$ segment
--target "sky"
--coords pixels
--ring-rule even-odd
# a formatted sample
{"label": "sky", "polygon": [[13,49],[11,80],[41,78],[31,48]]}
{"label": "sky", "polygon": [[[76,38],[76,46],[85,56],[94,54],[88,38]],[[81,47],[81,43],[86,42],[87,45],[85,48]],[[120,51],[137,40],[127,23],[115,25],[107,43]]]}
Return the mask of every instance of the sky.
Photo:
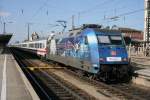
{"label": "sky", "polygon": [[[37,32],[41,37],[45,37],[47,36],[53,31],[57,32],[62,31],[63,27],[56,21],[61,20],[68,22],[67,23],[67,27],[66,31],[70,29],[71,29],[72,16],[74,16],[74,21],[75,27],[79,27],[83,24],[99,24],[105,26],[103,27],[116,25],[119,27],[125,27],[132,28],[140,30],[144,30],[144,0],[0,0],[0,33],[3,33],[3,24],[5,21],[6,25],[6,32],[11,33],[13,33],[13,37],[11,40],[12,43],[16,41],[22,41],[26,39],[27,39],[27,24],[30,23],[30,34],[33,32]],[[116,16],[119,18],[115,19],[110,19],[115,17]]]}

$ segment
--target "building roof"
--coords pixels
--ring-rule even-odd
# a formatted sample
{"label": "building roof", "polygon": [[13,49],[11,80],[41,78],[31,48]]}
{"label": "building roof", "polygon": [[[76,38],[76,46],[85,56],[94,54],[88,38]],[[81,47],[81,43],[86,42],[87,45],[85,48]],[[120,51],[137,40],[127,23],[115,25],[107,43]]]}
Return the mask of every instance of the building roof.
{"label": "building roof", "polygon": [[6,46],[11,38],[12,36],[12,34],[0,34],[0,45],[2,46]]}
{"label": "building roof", "polygon": [[139,33],[143,32],[143,31],[135,29],[129,28],[124,28],[120,27],[119,30],[122,32],[139,32]]}

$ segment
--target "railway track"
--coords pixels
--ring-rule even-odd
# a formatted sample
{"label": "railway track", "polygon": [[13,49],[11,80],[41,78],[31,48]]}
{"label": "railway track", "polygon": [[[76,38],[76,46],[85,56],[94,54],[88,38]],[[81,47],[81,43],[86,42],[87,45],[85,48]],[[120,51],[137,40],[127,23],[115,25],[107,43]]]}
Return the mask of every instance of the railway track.
{"label": "railway track", "polygon": [[[14,57],[18,60],[17,61],[23,65],[20,66],[24,66],[23,69],[26,74],[29,78],[32,84],[35,85],[35,84],[37,85],[33,87],[39,86],[38,87],[38,91],[40,95],[41,99],[48,100],[95,100],[97,99],[91,96],[87,93],[80,89],[68,82],[67,82],[64,80],[60,78],[52,73],[48,73],[44,70],[39,68],[35,70],[31,71],[26,67],[30,66],[31,67],[38,66],[37,64],[32,61],[28,60],[27,60],[25,56],[21,56],[20,54],[18,55],[22,57],[21,58],[21,59],[20,59],[16,57]],[[12,52],[16,54],[16,52],[14,51]],[[22,58],[24,60],[21,60]],[[28,56],[27,58],[29,58]],[[43,98],[44,97],[46,98]]]}
{"label": "railway track", "polygon": [[[137,85],[129,83],[112,84],[106,84],[97,80],[89,79],[88,77],[82,76],[73,71],[66,69],[62,70],[65,71],[67,73],[69,73],[69,75],[72,75],[78,78],[79,79],[81,79],[81,81],[85,81],[87,83],[97,87],[97,91],[106,96],[110,97],[110,98],[114,96],[115,96],[121,99],[134,100],[149,100],[150,96],[150,88],[144,89],[145,88],[141,88],[137,87],[140,85]],[[48,61],[47,63],[49,63]]]}
{"label": "railway track", "polygon": [[[51,90],[56,93],[56,95],[60,97],[61,100],[95,100],[95,98],[91,96],[90,96],[82,90],[76,87],[70,83],[69,83],[64,80],[63,80],[54,74],[51,73],[51,74],[41,70],[43,74],[43,77],[46,77],[43,79],[44,78],[40,79],[49,87],[51,87]],[[36,73],[37,75],[39,71],[40,70],[36,71]],[[39,74],[40,76],[41,74],[41,73]]]}
{"label": "railway track", "polygon": [[145,90],[141,89],[138,87],[128,84],[113,84],[115,85],[110,84],[106,84],[102,82],[100,82],[96,80],[90,79],[86,77],[81,77],[83,76],[78,75],[75,73],[69,70],[64,70],[71,74],[75,76],[76,77],[80,78],[82,81],[86,81],[88,83],[95,86],[96,88],[97,86],[97,91],[107,96],[111,97],[115,96],[121,99],[132,100],[149,100],[150,96],[150,88],[149,90]]}
{"label": "railway track", "polygon": [[131,56],[131,58],[137,59],[141,59],[150,60],[150,58],[148,57],[141,57],[135,56]]}
{"label": "railway track", "polygon": [[150,58],[146,57],[131,57],[131,65],[133,66],[134,70],[137,70],[145,68],[149,68],[149,62],[150,64],[149,60],[150,62]]}
{"label": "railway track", "polygon": [[[67,69],[65,68],[66,69],[61,69],[61,71],[65,71],[64,72],[69,74],[78,79],[81,81],[85,82],[85,84],[89,84],[95,86],[97,88],[97,92],[101,93],[102,94],[111,98],[116,97],[120,99],[131,100],[149,100],[150,96],[150,91],[148,88],[147,90],[141,89],[138,87],[128,84],[109,84],[109,85],[102,82],[100,82],[96,80],[90,79],[87,77],[79,75],[75,72]],[[42,70],[37,69],[35,72],[38,77],[43,77],[40,79],[44,81],[43,82],[47,83],[47,86],[51,87],[55,87],[57,88],[57,86],[52,83],[52,85],[48,83],[50,79],[50,78],[47,77],[52,77],[52,75],[55,79],[56,80],[54,81],[59,80],[59,82],[59,84],[65,83],[63,86],[64,87],[66,88],[66,84],[65,86],[66,83],[67,85],[69,91],[74,91],[74,92],[70,94],[75,95],[73,96],[78,95],[76,98],[81,97],[83,98],[80,100],[94,100],[95,98],[88,96],[90,97],[85,96],[88,94],[83,91],[74,87],[70,82],[68,85],[67,82],[61,79],[62,80],[60,82],[59,78],[60,80],[60,78],[51,72],[49,72]],[[38,62],[38,60],[35,60],[31,62],[35,64],[35,66],[41,65],[40,64],[42,62]],[[54,64],[50,62],[46,62],[45,60],[42,65],[45,66],[45,63],[54,66]],[[59,90],[57,95],[62,95],[64,91],[63,92],[59,92],[62,91],[58,89]],[[66,98],[68,98],[72,100],[75,97],[66,96]],[[53,89],[50,90],[56,90],[55,88]],[[40,71],[44,72],[42,73],[42,75]],[[64,97],[65,99],[65,96],[62,96],[62,98]],[[76,91],[78,92],[75,93],[75,91]]]}
{"label": "railway track", "polygon": [[144,100],[148,100],[150,97],[150,89],[146,89],[144,86],[143,89],[141,85],[141,88],[137,87],[139,85],[127,84],[116,84],[118,85],[114,84],[116,85],[111,85],[111,86],[119,89],[123,91],[127,91],[125,92],[129,93],[134,96],[139,96],[140,98],[138,99]]}
{"label": "railway track", "polygon": [[37,77],[33,74],[32,73],[30,70],[26,69],[27,66],[25,65],[23,60],[22,56],[19,56],[18,58],[18,52],[16,52],[16,51],[11,49],[11,51],[14,56],[14,57],[23,71],[26,76],[32,85],[36,92],[39,96],[41,100],[52,100],[58,98],[54,96],[53,97],[51,92],[47,93],[49,92],[45,90],[47,90],[47,87],[44,86],[38,78],[35,78]]}
{"label": "railway track", "polygon": [[149,64],[147,64],[150,60],[150,58],[146,57],[131,57],[131,62],[134,63],[136,62],[138,65],[147,66],[149,66]]}

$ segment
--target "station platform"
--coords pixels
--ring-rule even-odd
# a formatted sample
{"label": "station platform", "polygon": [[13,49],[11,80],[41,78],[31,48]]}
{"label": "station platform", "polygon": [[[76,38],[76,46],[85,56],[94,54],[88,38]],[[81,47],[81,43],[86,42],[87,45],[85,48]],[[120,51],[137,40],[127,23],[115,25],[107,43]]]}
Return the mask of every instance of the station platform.
{"label": "station platform", "polygon": [[138,75],[138,77],[134,78],[133,77],[133,82],[137,84],[142,85],[148,87],[150,87],[150,57],[148,57],[141,55],[134,55],[136,56],[131,56],[131,65],[135,66],[134,67],[135,73],[139,74]]}
{"label": "station platform", "polygon": [[136,84],[142,85],[143,86],[150,87],[150,68],[147,68],[143,69],[137,70],[134,72],[138,74],[138,76],[134,78],[132,78],[132,82]]}
{"label": "station platform", "polygon": [[150,68],[145,69],[138,70],[135,72],[142,76],[147,77],[150,81]]}
{"label": "station platform", "polygon": [[137,66],[139,68],[150,68],[150,57],[148,57],[141,55],[134,55],[136,56],[131,56],[131,64]]}
{"label": "station platform", "polygon": [[141,55],[142,56],[137,55],[136,56],[132,56],[131,59],[131,65],[132,63],[133,67],[137,67],[135,69],[135,72],[139,74],[140,75],[147,77],[149,77],[150,79],[150,57],[143,56]]}
{"label": "station platform", "polygon": [[23,73],[21,69],[14,58],[12,54],[8,53],[3,53],[5,54],[0,54],[0,92],[1,90],[0,100],[39,100],[39,98],[29,82]]}

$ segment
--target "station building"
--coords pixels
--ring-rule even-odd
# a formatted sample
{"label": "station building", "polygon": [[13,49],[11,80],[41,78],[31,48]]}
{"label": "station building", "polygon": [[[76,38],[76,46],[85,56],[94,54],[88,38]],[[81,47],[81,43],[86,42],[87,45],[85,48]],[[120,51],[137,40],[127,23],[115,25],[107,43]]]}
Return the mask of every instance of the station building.
{"label": "station building", "polygon": [[129,28],[119,28],[119,29],[124,37],[130,37],[132,41],[139,42],[143,42],[144,39],[143,34],[144,34],[143,31],[135,29]]}

